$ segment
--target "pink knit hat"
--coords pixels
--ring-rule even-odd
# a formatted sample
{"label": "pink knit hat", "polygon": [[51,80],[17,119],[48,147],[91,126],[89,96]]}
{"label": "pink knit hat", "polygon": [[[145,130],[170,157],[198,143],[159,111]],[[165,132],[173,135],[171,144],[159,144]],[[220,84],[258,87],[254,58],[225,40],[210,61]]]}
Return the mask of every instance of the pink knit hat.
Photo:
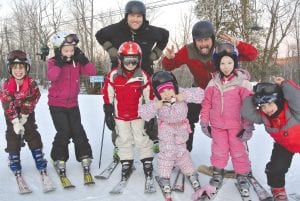
{"label": "pink knit hat", "polygon": [[158,86],[157,87],[156,89],[158,93],[160,93],[164,90],[167,89],[171,89],[175,90],[174,86],[172,82],[167,82],[165,83],[164,83]]}

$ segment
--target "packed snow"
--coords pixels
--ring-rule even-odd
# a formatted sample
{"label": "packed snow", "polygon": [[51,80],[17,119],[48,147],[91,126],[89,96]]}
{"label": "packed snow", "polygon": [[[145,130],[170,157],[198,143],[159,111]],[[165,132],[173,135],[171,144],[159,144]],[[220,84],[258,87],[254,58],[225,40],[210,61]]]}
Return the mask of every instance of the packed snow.
{"label": "packed snow", "polygon": [[[2,108],[0,110],[0,131],[2,135],[2,139],[0,142],[1,158],[0,168],[1,172],[0,183],[0,201],[66,201],[70,200],[75,201],[122,201],[126,200],[135,201],[153,201],[164,200],[160,190],[156,183],[157,192],[153,194],[144,194],[144,176],[141,163],[138,159],[138,154],[135,161],[136,170],[133,173],[123,194],[117,195],[112,195],[108,192],[116,185],[120,178],[120,164],[117,168],[109,180],[99,180],[95,179],[96,184],[92,186],[84,186],[81,164],[75,160],[73,145],[71,142],[69,148],[70,154],[70,158],[67,164],[67,174],[76,188],[67,190],[62,188],[51,161],[50,152],[55,131],[50,115],[47,103],[47,91],[44,91],[35,111],[38,126],[43,140],[45,156],[48,161],[48,173],[56,187],[55,191],[48,193],[43,193],[41,187],[40,177],[38,172],[35,167],[31,154],[27,146],[21,149],[21,157],[24,177],[33,191],[31,194],[22,195],[18,194],[15,178],[8,167],[8,155],[4,150],[6,146],[5,133],[6,126]],[[93,175],[97,174],[107,166],[112,161],[112,147],[110,132],[106,127],[104,131],[104,143],[101,168],[98,168],[104,114],[102,110],[102,97],[99,95],[80,95],[79,98],[82,122],[90,141],[93,150],[94,158],[92,165],[92,171]],[[257,126],[253,137],[248,143],[253,172],[262,185],[269,190],[264,172],[265,165],[269,160],[272,148],[273,141],[264,130],[263,126]],[[210,139],[202,134],[198,124],[195,133],[192,156],[196,168],[201,164],[209,164],[210,152]],[[296,154],[291,167],[286,177],[286,188],[288,193],[300,193],[300,173],[299,169],[300,165],[299,154]],[[222,188],[215,200],[216,201],[241,201],[240,195],[234,185],[235,180],[231,179],[226,179]],[[186,180],[184,193],[173,192],[173,201],[185,201],[192,200],[191,197],[193,191],[189,183]],[[201,184],[205,184],[210,180],[208,176],[199,174]],[[258,199],[252,188],[251,192],[252,200],[257,201]],[[227,168],[232,169],[231,161],[230,160]]]}

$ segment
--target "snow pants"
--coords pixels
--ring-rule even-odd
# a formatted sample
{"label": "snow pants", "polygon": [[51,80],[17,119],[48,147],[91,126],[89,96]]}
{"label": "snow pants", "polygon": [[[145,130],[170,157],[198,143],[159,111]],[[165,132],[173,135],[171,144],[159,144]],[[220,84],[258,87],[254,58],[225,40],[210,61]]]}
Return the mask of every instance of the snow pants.
{"label": "snow pants", "polygon": [[295,154],[291,152],[286,149],[277,143],[274,143],[274,144],[271,157],[270,162],[267,163],[266,167],[265,172],[267,176],[267,182],[270,187],[275,188],[284,187],[285,185],[285,175],[288,171],[291,165],[292,159],[294,155]]}
{"label": "snow pants", "polygon": [[80,111],[78,106],[76,107],[69,108],[53,106],[49,106],[50,111],[51,115],[55,128],[57,132],[55,136],[54,140],[52,144],[51,157],[53,161],[60,160],[67,161],[69,158],[68,144],[70,143],[70,138],[73,141],[75,150],[76,159],[79,163],[83,158],[92,158],[92,150],[88,139],[85,131],[82,125]]}
{"label": "snow pants", "polygon": [[149,138],[144,129],[144,120],[140,119],[133,120],[129,121],[120,120],[116,119],[116,130],[117,136],[116,141],[116,145],[119,149],[119,153],[118,153],[121,161],[124,160],[133,160],[134,158],[134,145],[138,148],[140,160],[153,157],[153,151],[152,149],[153,143]]}
{"label": "snow pants", "polygon": [[187,142],[186,143],[188,151],[191,152],[193,147],[193,137],[194,135],[195,123],[199,122],[199,117],[201,109],[201,104],[192,103],[188,103],[188,112],[187,117],[189,121],[190,127],[192,131],[189,136],[189,138]]}
{"label": "snow pants", "polygon": [[[25,132],[24,133],[23,138],[26,143],[27,141],[28,147],[29,145],[30,150],[38,149],[42,149],[43,146],[40,134],[37,130],[37,127],[35,119],[35,114],[33,111],[28,117],[27,121],[24,125]],[[14,132],[13,125],[10,120],[6,117],[6,122],[7,126],[6,135],[7,146],[5,150],[8,153],[15,154],[19,154],[21,149],[21,140],[20,135],[18,135]]]}
{"label": "snow pants", "polygon": [[230,156],[233,164],[234,169],[237,174],[248,174],[251,167],[248,153],[246,143],[241,141],[236,135],[240,132],[241,128],[226,129],[222,129],[214,127],[212,127],[212,143],[211,147],[212,153],[210,160],[211,160],[211,164],[219,169],[222,169],[226,167]]}
{"label": "snow pants", "polygon": [[194,171],[192,160],[190,154],[190,153],[187,149],[185,143],[181,144],[168,144],[161,141],[160,142],[160,151],[158,154],[158,175],[163,178],[170,178],[171,176],[172,170],[174,166],[179,167],[184,175],[189,175],[193,174],[195,170]]}

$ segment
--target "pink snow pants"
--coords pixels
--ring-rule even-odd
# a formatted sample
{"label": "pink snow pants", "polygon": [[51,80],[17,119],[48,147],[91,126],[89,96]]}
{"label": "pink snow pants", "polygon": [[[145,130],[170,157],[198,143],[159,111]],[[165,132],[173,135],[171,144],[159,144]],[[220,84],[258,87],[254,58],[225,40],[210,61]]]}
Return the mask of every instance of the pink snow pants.
{"label": "pink snow pants", "polygon": [[250,169],[250,162],[246,145],[246,143],[241,141],[236,135],[240,132],[241,128],[223,129],[212,127],[212,143],[211,147],[212,153],[211,158],[211,164],[217,168],[222,169],[226,167],[229,159],[230,154],[234,169],[237,174],[245,174],[249,173]]}

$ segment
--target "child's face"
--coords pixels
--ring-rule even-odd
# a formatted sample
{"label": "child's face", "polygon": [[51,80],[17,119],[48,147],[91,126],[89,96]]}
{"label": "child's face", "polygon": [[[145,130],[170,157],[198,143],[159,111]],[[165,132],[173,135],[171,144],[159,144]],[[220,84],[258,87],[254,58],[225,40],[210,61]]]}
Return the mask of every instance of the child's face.
{"label": "child's face", "polygon": [[64,45],[63,47],[62,45],[61,51],[61,55],[68,58],[69,61],[74,54],[75,45],[74,47],[74,45]]}
{"label": "child's face", "polygon": [[125,69],[129,71],[131,71],[135,70],[138,64],[139,60],[139,58],[135,56],[126,56],[123,58],[123,62],[122,60]]}
{"label": "child's face", "polygon": [[160,93],[161,98],[163,101],[172,102],[172,97],[173,99],[176,95],[174,89],[170,88],[165,88],[167,89],[163,89]]}
{"label": "child's face", "polygon": [[127,22],[129,26],[132,30],[136,30],[140,28],[142,26],[143,22],[143,16],[144,15],[140,14],[129,13],[127,17]]}
{"label": "child's face", "polygon": [[271,103],[266,103],[261,105],[260,108],[267,116],[272,116],[278,109],[278,108],[275,102],[269,102]]}
{"label": "child's face", "polygon": [[231,57],[227,56],[223,56],[220,61],[220,71],[226,76],[230,75],[234,68],[234,61]]}
{"label": "child's face", "polygon": [[16,79],[20,80],[23,79],[26,74],[26,65],[24,64],[13,64],[11,68],[13,77]]}

